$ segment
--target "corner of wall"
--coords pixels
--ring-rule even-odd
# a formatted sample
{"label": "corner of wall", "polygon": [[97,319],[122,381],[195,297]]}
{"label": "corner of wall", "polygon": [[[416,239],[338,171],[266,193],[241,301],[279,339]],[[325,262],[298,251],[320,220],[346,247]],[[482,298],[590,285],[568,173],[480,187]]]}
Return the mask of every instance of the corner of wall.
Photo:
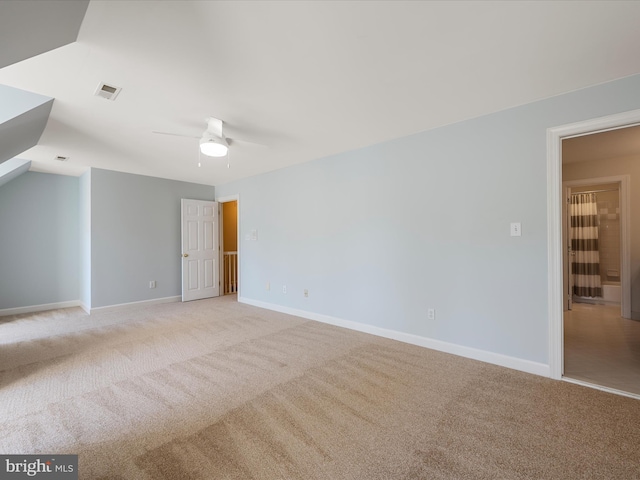
{"label": "corner of wall", "polygon": [[80,214],[79,225],[80,240],[79,238],[80,252],[80,260],[79,264],[80,270],[79,275],[80,279],[79,294],[81,305],[84,310],[89,313],[91,309],[91,220],[91,168],[80,177],[79,186],[79,210]]}

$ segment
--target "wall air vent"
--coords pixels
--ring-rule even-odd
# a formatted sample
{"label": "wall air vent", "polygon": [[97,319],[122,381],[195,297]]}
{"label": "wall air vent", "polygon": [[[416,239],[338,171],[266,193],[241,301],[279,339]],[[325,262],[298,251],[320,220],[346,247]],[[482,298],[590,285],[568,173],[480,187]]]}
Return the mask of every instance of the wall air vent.
{"label": "wall air vent", "polygon": [[121,89],[121,87],[117,87],[104,83],[100,83],[95,91],[94,95],[111,101],[115,100]]}
{"label": "wall air vent", "polygon": [[53,158],[55,159],[53,160],[64,162],[68,160],[70,158],[66,156],[57,156]]}

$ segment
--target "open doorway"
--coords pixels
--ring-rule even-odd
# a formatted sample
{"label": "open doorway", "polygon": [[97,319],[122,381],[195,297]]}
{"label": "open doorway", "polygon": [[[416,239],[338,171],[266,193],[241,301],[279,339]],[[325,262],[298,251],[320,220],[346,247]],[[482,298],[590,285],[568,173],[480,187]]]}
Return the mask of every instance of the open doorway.
{"label": "open doorway", "polygon": [[632,258],[640,259],[640,249],[636,253],[631,244],[632,218],[630,214],[632,177],[640,177],[640,126],[629,126],[561,139],[562,216],[563,276],[562,360],[563,366],[562,377],[568,380],[618,392],[640,396],[640,359],[636,350],[640,342],[640,322],[631,318],[640,319],[640,312],[632,312]]}
{"label": "open doorway", "polygon": [[237,196],[217,199],[220,205],[220,244],[221,248],[220,275],[222,285],[221,292],[222,295],[238,295],[240,287],[239,250],[239,202]]}

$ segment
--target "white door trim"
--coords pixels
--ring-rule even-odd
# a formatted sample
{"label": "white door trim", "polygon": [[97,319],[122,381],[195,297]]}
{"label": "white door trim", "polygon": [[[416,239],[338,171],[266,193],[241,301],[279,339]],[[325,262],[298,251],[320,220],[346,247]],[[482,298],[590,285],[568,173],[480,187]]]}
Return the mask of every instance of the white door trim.
{"label": "white door trim", "polygon": [[220,204],[232,201],[237,201],[237,233],[238,271],[238,276],[237,297],[238,299],[242,298],[242,274],[241,276],[242,268],[241,269],[242,261],[242,249],[241,238],[240,234],[241,222],[240,195],[238,194],[216,197],[216,201]]}
{"label": "white door trim", "polygon": [[548,242],[548,298],[549,360],[550,374],[551,378],[562,379],[563,345],[563,269],[562,220],[561,209],[563,205],[562,179],[561,170],[562,162],[561,141],[565,138],[580,136],[602,131],[617,129],[640,124],[640,109],[627,112],[551,128],[547,129],[547,220]]}

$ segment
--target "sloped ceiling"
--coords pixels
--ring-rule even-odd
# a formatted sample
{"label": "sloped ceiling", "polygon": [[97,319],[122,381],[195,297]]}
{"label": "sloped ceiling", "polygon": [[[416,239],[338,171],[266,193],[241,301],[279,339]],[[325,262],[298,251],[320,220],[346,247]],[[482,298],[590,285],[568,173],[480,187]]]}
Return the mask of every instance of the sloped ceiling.
{"label": "sloped ceiling", "polygon": [[0,51],[0,68],[4,67],[62,46],[75,41],[87,8],[89,0],[50,0],[34,2],[19,0],[3,0],[0,4],[0,43],[3,47]]}
{"label": "sloped ceiling", "polygon": [[[1,124],[0,125],[0,164],[3,162],[21,154],[32,147],[37,144],[46,125],[52,106],[53,99],[49,99],[43,103]],[[0,102],[3,97],[0,94]]]}
{"label": "sloped ceiling", "polygon": [[[37,170],[77,174],[89,166],[213,185],[411,134],[640,72],[639,33],[640,2],[594,1],[517,2],[489,1],[432,2],[396,1],[292,2],[284,1],[90,1],[77,42],[0,69],[0,83],[55,97],[52,114],[39,144],[23,154]],[[197,138],[204,130],[206,116],[216,116],[227,123],[226,135],[267,145],[232,144],[229,169],[225,160],[198,157]],[[123,88],[114,103],[92,95],[101,81]],[[71,157],[64,165],[52,159],[58,154]],[[153,130],[186,135],[185,137],[158,135]],[[45,2],[22,1],[36,9]],[[19,20],[2,15],[2,24]],[[53,22],[45,28],[59,28]]]}
{"label": "sloped ceiling", "polygon": [[53,99],[40,95],[10,87],[0,84],[0,164],[20,154],[37,144],[46,125],[53,103]]}
{"label": "sloped ceiling", "polygon": [[[89,1],[62,1],[52,0],[35,5],[20,1],[0,1],[0,43],[4,48],[0,49],[0,68],[35,56],[75,41]],[[30,165],[30,160],[20,160],[13,157],[31,148],[38,143],[49,117],[53,102],[52,98],[0,84],[0,165],[0,185],[27,171]]]}

